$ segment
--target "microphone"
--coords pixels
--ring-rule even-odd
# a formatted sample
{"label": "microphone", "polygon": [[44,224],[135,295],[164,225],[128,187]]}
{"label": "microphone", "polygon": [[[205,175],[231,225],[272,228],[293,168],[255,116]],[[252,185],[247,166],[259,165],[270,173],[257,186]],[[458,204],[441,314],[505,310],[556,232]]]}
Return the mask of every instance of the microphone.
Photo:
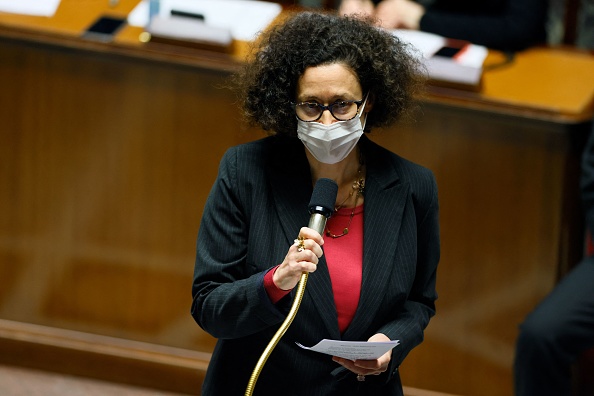
{"label": "microphone", "polygon": [[337,183],[333,180],[326,178],[320,178],[315,184],[308,208],[310,215],[310,219],[308,227],[317,231],[322,235],[325,228],[327,219],[333,214],[338,188]]}

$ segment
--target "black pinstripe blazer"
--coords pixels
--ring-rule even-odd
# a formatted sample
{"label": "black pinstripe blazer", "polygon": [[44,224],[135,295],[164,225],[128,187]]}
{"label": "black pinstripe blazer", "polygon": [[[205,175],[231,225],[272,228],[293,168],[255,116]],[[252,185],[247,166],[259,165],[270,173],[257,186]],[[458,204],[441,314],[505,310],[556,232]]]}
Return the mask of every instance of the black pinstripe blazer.
{"label": "black pinstripe blazer", "polygon": [[[268,359],[254,388],[254,395],[402,395],[398,367],[410,350],[423,340],[423,332],[434,312],[436,270],[439,259],[439,233],[437,188],[432,172],[384,149],[363,136],[359,144],[366,160],[367,169],[365,195],[363,272],[360,302],[352,322],[344,334],[340,335],[328,269],[323,255],[316,271],[309,276],[305,294],[295,319]],[[203,395],[230,396],[244,394],[250,376],[262,352],[286,316],[293,300],[294,292],[275,305],[270,302],[263,287],[263,275],[272,267],[281,263],[301,227],[309,223],[307,206],[312,192],[311,176],[303,145],[297,138],[269,137],[229,149],[221,161],[218,177],[207,200],[198,236],[193,289],[192,316],[203,329],[218,338],[202,389]],[[390,369],[382,375],[367,377],[366,382],[357,382],[354,374],[333,362],[330,356],[301,349],[294,342],[310,346],[323,339],[364,340],[379,332],[401,342],[393,351]]]}

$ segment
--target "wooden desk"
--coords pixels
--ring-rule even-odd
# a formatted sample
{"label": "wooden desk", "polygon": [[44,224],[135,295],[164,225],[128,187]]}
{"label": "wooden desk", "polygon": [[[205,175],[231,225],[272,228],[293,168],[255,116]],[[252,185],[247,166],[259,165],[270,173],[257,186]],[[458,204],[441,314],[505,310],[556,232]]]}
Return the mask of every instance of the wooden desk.
{"label": "wooden desk", "polygon": [[[137,2],[123,0],[111,11],[104,0],[63,0],[56,17],[47,19],[0,14],[0,167],[0,318],[195,351],[211,352],[214,340],[198,328],[189,315],[195,239],[203,206],[224,150],[229,146],[261,137],[262,132],[243,128],[231,93],[221,87],[238,64],[240,57],[136,42],[138,30],[126,28],[113,44],[86,42],[77,37],[99,14],[108,11],[125,15]],[[438,313],[426,331],[426,341],[409,356],[401,370],[405,385],[454,394],[480,396],[511,394],[511,370],[517,326],[528,311],[552,288],[560,272],[580,258],[582,227],[577,185],[579,157],[592,117],[594,58],[564,49],[533,49],[517,55],[512,64],[485,73],[483,92],[473,93],[433,87],[421,98],[422,112],[418,122],[375,133],[372,138],[394,151],[435,171],[440,189],[442,256],[438,277]]]}

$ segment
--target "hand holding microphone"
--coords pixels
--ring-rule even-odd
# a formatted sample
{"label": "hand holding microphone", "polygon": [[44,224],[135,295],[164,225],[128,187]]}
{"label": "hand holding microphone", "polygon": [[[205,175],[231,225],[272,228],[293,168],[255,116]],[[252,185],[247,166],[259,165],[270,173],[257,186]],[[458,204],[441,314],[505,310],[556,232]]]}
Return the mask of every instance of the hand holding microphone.
{"label": "hand holding microphone", "polygon": [[299,235],[295,242],[289,249],[285,258],[275,272],[273,279],[276,286],[283,290],[289,290],[295,287],[299,281],[303,273],[309,273],[314,272],[321,256],[324,253],[321,247],[324,243],[322,235],[327,220],[332,214],[338,189],[337,183],[330,179],[322,178],[316,182],[308,208],[310,215],[310,220],[308,226],[300,229]]}
{"label": "hand holding microphone", "polygon": [[315,271],[319,260],[323,253],[321,246],[323,245],[323,237],[316,231],[307,227],[302,227],[299,233],[299,237],[293,245],[291,245],[285,258],[274,274],[273,280],[276,286],[283,290],[289,290],[294,288],[299,281],[303,272],[311,273]]}

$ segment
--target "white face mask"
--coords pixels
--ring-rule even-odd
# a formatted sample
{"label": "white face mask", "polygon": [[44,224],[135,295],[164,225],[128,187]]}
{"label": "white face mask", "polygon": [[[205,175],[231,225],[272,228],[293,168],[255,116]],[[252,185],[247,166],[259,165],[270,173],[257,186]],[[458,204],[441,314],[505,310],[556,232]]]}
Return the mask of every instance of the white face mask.
{"label": "white face mask", "polygon": [[365,105],[365,101],[360,111],[353,119],[346,121],[340,121],[327,125],[317,122],[307,122],[297,119],[297,135],[311,154],[320,162],[328,164],[334,164],[341,161],[346,158],[356,145],[363,132],[365,122],[361,122],[360,115],[363,111]]}

